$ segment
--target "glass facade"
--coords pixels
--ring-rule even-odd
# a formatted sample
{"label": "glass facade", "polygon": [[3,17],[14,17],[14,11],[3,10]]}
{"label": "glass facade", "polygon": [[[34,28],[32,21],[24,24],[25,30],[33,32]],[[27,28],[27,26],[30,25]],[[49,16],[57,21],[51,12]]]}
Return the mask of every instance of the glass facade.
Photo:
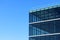
{"label": "glass facade", "polygon": [[56,33],[60,33],[60,20],[54,20],[56,21],[52,21],[40,23],[30,24],[29,27],[29,33],[30,31],[29,35],[39,35],[43,34]]}
{"label": "glass facade", "polygon": [[58,8],[55,8],[44,10],[33,12],[29,13],[29,22],[35,22],[45,20],[51,19],[60,18],[60,7],[56,7]]}
{"label": "glass facade", "polygon": [[[60,19],[57,18],[60,18],[60,7],[55,7],[56,8],[46,9],[46,10],[40,10],[40,11],[31,12],[31,13],[29,13],[29,40],[60,40],[60,34],[57,35],[55,34],[55,35],[45,35],[46,34],[60,33]],[[57,20],[52,20],[52,19],[57,19]],[[46,20],[51,20],[51,21],[46,21]],[[44,22],[40,22],[40,21],[44,21]],[[37,22],[37,23],[34,23],[34,22]],[[42,37],[41,35],[43,35]],[[30,23],[32,23],[30,24]],[[45,36],[44,35],[45,35]],[[33,37],[32,36],[33,36]]]}

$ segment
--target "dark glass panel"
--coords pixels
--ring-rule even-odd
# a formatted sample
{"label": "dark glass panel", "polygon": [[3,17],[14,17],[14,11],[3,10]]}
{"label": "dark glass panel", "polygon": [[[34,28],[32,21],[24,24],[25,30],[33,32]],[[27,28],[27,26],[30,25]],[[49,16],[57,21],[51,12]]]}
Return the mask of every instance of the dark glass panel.
{"label": "dark glass panel", "polygon": [[60,33],[60,20],[56,20],[58,21],[55,21],[56,32],[59,33]]}

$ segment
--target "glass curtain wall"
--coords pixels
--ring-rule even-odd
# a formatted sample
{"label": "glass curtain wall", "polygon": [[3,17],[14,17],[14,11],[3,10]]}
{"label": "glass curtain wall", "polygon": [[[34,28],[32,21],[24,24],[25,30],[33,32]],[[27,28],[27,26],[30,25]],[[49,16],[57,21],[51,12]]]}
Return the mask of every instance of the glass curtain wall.
{"label": "glass curtain wall", "polygon": [[[31,23],[33,24],[29,24],[29,36],[40,35],[49,34],[56,33],[60,33],[60,20],[49,21],[45,22],[40,22],[38,21],[42,21],[47,20],[60,18],[60,7],[55,7],[57,8],[54,8],[43,10],[38,11],[29,13],[29,23]],[[60,40],[60,35],[51,35],[49,36],[39,36],[33,37],[29,37],[29,40]],[[33,23],[34,22],[38,22],[40,23]]]}

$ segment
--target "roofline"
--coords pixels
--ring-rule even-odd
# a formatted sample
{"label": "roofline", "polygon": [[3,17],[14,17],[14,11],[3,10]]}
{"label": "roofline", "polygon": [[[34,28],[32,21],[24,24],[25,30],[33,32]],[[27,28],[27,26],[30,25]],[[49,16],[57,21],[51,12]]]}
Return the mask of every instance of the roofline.
{"label": "roofline", "polygon": [[60,5],[54,5],[56,6],[52,6],[44,8],[32,10],[28,13],[30,13],[34,12],[39,11],[50,9],[58,7],[60,7]]}

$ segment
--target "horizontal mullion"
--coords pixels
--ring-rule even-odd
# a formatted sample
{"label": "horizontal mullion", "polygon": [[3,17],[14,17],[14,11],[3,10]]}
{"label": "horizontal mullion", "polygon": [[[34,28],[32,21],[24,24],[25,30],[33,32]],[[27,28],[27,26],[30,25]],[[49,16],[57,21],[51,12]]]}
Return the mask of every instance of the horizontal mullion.
{"label": "horizontal mullion", "polygon": [[46,22],[51,21],[60,20],[60,18],[55,18],[57,19],[52,19],[40,21],[34,22],[29,23],[29,24],[33,24],[37,23]]}
{"label": "horizontal mullion", "polygon": [[46,36],[57,35],[59,35],[60,33],[51,33],[53,34],[48,34],[36,35],[28,36],[31,37],[35,37]]}

